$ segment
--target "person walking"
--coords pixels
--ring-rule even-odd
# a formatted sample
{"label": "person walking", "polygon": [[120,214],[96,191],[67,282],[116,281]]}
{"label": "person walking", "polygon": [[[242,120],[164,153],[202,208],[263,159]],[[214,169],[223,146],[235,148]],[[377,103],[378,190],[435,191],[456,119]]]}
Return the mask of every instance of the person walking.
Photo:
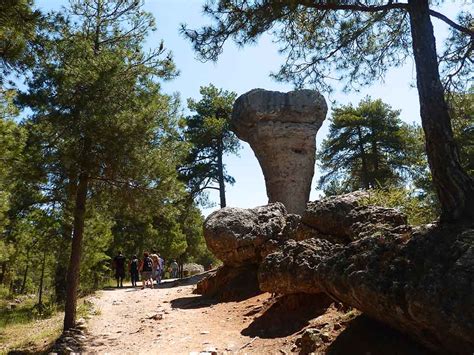
{"label": "person walking", "polygon": [[161,283],[162,276],[163,278],[165,264],[164,260],[158,252],[158,268],[156,278],[157,285]]}
{"label": "person walking", "polygon": [[117,288],[119,287],[123,287],[123,280],[125,276],[125,257],[123,256],[121,251],[119,251],[117,256],[113,259],[113,267],[115,270],[115,276],[117,283]]}
{"label": "person walking", "polygon": [[144,252],[144,258],[141,262],[139,268],[140,273],[141,271],[142,285],[142,289],[144,289],[148,283],[150,286],[150,288],[153,288],[153,277],[152,273],[153,267],[153,262],[151,258],[150,257],[148,252]]}
{"label": "person walking", "polygon": [[171,278],[177,278],[178,276],[178,268],[179,266],[175,259],[173,259],[170,265],[171,271]]}
{"label": "person walking", "polygon": [[132,287],[136,287],[139,279],[139,270],[138,272],[139,266],[139,261],[136,255],[133,255],[131,262],[130,260],[129,269],[131,277]]}
{"label": "person walking", "polygon": [[156,251],[153,250],[151,255],[150,256],[153,262],[152,271],[152,278],[157,280],[157,284],[159,283],[157,277],[159,270],[159,257],[156,252]]}

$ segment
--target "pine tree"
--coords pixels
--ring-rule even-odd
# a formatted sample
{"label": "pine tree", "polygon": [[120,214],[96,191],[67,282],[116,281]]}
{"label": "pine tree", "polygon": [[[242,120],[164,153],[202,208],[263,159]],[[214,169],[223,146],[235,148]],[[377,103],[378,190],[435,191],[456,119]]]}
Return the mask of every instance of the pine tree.
{"label": "pine tree", "polygon": [[202,98],[198,101],[188,99],[188,109],[196,114],[185,118],[185,140],[191,144],[191,150],[187,160],[187,164],[180,170],[187,183],[192,195],[196,195],[207,189],[215,189],[219,191],[221,208],[226,207],[225,184],[232,184],[236,181],[226,173],[223,158],[225,154],[236,154],[240,147],[239,140],[230,129],[230,121],[233,104],[236,98],[236,93],[217,88],[211,84],[206,87],[201,87],[200,92]]}
{"label": "pine tree", "polygon": [[323,141],[321,150],[318,154],[322,169],[325,173],[321,178],[319,184],[325,190],[336,185],[342,185],[342,190],[369,189],[399,185],[405,182],[404,178],[408,176],[414,156],[413,143],[408,139],[412,136],[409,132],[410,128],[399,119],[399,111],[390,109],[392,108],[380,100],[373,100],[366,98],[360,102],[356,108],[351,105],[337,107],[333,109],[328,137]]}
{"label": "pine tree", "polygon": [[179,190],[174,179],[179,147],[169,147],[174,130],[169,114],[172,99],[161,94],[158,79],[169,79],[175,74],[173,62],[161,44],[159,49],[145,53],[142,48],[146,35],[154,26],[152,17],[141,9],[140,3],[133,1],[94,0],[90,1],[73,1],[65,16],[58,15],[50,21],[54,24],[44,36],[44,50],[37,53],[37,65],[34,69],[27,94],[23,95],[23,103],[32,108],[31,131],[41,146],[49,178],[48,185],[62,191],[65,218],[63,227],[64,237],[73,236],[68,270],[64,330],[74,326],[82,246],[82,242],[85,232],[88,202],[101,191],[119,191],[126,199],[129,191],[152,190],[150,197],[166,193],[168,197]]}

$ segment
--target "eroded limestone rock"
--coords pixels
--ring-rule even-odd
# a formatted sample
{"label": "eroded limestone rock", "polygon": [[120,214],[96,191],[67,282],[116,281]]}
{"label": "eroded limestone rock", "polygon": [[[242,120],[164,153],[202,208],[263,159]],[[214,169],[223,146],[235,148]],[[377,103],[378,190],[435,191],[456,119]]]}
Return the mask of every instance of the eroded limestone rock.
{"label": "eroded limestone rock", "polygon": [[253,264],[237,267],[222,266],[216,270],[211,272],[209,276],[199,281],[195,290],[194,293],[209,297],[217,298],[221,301],[235,301],[245,299],[261,293],[258,282],[257,275],[257,265]]}
{"label": "eroded limestone rock", "polygon": [[288,241],[282,250],[269,255],[261,265],[259,274],[260,288],[264,291],[284,293],[315,293],[324,292],[343,303],[357,308],[372,317],[408,334],[437,352],[470,353],[474,350],[474,227],[447,226],[411,232],[411,235],[391,233],[366,237],[343,246],[315,239],[300,242]]}
{"label": "eroded limestone rock", "polygon": [[[355,307],[367,315],[407,334],[435,351],[447,353],[471,353],[474,349],[474,226],[432,226],[421,229],[414,229],[407,225],[405,216],[397,210],[365,205],[363,194],[357,193],[325,199],[308,204],[308,208],[302,216],[287,214],[284,205],[277,203],[249,210],[225,208],[209,216],[205,223],[205,237],[209,247],[224,263],[224,269],[215,278],[202,283],[203,294],[207,289],[211,294],[223,288],[225,294],[234,295],[233,286],[248,283],[255,285],[255,271],[259,264],[258,285],[262,291],[284,294],[303,293],[316,295],[324,292],[343,304]],[[244,266],[252,268],[250,273]]]}
{"label": "eroded limestone rock", "polygon": [[286,224],[286,219],[287,213],[285,207],[282,203],[276,203],[251,209],[233,208],[226,207],[210,214],[204,224],[204,236],[209,250],[218,258],[223,261],[224,265],[236,267],[248,264],[258,264],[262,259],[262,253],[265,257],[269,252],[275,251],[274,245],[278,236],[282,234]]}
{"label": "eroded limestone rock", "polygon": [[324,97],[315,90],[302,90],[285,93],[259,89],[255,89],[239,97],[235,102],[232,115],[232,128],[239,138],[249,143],[258,159],[264,175],[269,202],[282,202],[289,213],[301,214],[305,209],[309,196],[314,169],[316,145],[315,140],[316,134],[326,116],[327,106]]}
{"label": "eroded limestone rock", "polygon": [[367,205],[366,202],[369,196],[369,192],[357,191],[347,194],[328,197],[317,201],[309,202],[306,209],[302,215],[301,221],[297,235],[294,239],[299,240],[308,239],[304,237],[318,237],[329,240],[336,243],[341,243],[345,244],[368,235],[373,235],[377,233],[388,233],[394,230],[397,234],[410,231],[412,229],[407,224],[407,219],[406,215],[396,209]]}

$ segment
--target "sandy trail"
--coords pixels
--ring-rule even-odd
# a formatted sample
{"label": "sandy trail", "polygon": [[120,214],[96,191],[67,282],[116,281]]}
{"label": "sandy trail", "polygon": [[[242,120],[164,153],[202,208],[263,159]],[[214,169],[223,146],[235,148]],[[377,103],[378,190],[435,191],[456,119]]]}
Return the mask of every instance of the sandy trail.
{"label": "sandy trail", "polygon": [[166,283],[155,289],[128,288],[103,290],[92,300],[99,314],[93,317],[88,323],[89,337],[84,351],[90,353],[101,353],[122,354],[126,353],[197,354],[201,352],[224,354],[239,354],[250,353],[281,354],[290,353],[290,349],[293,345],[289,333],[283,336],[260,338],[261,330],[251,324],[253,320],[252,314],[257,313],[263,303],[270,297],[267,293],[239,302],[215,303],[192,293],[194,285],[170,287],[172,283]]}

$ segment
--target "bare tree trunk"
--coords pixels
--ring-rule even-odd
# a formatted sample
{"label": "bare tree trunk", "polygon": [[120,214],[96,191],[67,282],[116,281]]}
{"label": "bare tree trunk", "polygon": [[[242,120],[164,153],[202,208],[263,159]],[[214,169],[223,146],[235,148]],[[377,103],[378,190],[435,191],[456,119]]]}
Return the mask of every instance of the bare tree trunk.
{"label": "bare tree trunk", "polygon": [[85,216],[89,177],[86,172],[81,172],[78,184],[74,214],[74,226],[71,253],[68,270],[67,279],[66,299],[64,325],[64,331],[74,327],[76,318],[77,292],[79,281],[80,262],[82,249],[82,241],[83,237]]}
{"label": "bare tree trunk", "polygon": [[440,80],[434,34],[429,12],[429,0],[408,0],[413,48],[416,67],[421,119],[426,141],[426,150],[433,181],[441,206],[441,222],[452,222],[464,220],[471,221],[474,217],[474,181],[463,170],[460,164],[458,150],[454,140],[448,108],[444,98],[444,91]]}
{"label": "bare tree trunk", "polygon": [[43,257],[42,264],[40,280],[39,288],[38,305],[39,311],[41,315],[43,311],[43,302],[42,298],[43,294],[43,286],[45,269],[46,259],[46,249],[43,253]]}
{"label": "bare tree trunk", "polygon": [[7,269],[7,262],[5,261],[1,263],[0,281],[0,284],[4,284],[5,280],[5,277]]}
{"label": "bare tree trunk", "polygon": [[223,154],[222,139],[221,139],[218,144],[218,150],[217,154],[218,162],[218,181],[219,185],[220,201],[220,206],[221,208],[226,207],[225,186],[224,174],[223,159]]}
{"label": "bare tree trunk", "polygon": [[61,240],[56,250],[56,260],[54,281],[55,295],[56,302],[59,304],[63,304],[66,298],[66,294],[68,253],[70,245],[71,238],[73,231],[73,218],[72,218],[74,211],[75,199],[77,192],[77,172],[70,172],[68,178],[66,203],[63,208],[63,216]]}
{"label": "bare tree trunk", "polygon": [[365,152],[365,151],[362,140],[362,134],[360,126],[357,126],[357,131],[359,143],[358,143],[360,151],[362,168],[362,184],[365,189],[369,189],[370,187],[369,180],[369,176],[367,158]]}
{"label": "bare tree trunk", "polygon": [[29,259],[30,251],[28,248],[27,252],[26,261],[26,265],[25,270],[23,276],[22,284],[21,288],[20,293],[23,294],[25,293],[27,276],[29,270],[29,266],[30,262]]}

